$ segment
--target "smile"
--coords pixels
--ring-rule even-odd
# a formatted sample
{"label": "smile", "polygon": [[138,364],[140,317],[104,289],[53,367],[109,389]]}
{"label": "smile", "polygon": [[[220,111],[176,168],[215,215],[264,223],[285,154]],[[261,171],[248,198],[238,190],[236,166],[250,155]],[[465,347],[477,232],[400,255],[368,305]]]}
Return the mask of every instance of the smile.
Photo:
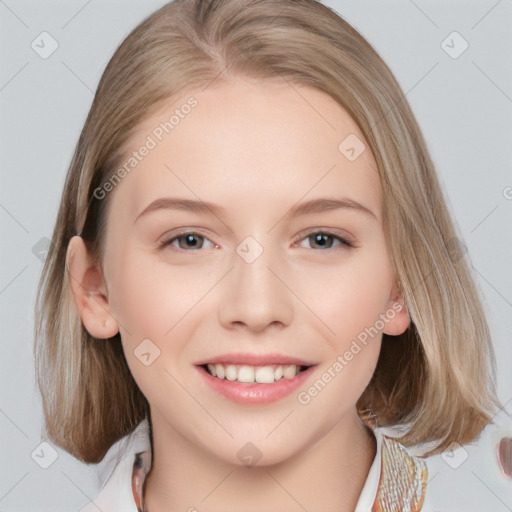
{"label": "smile", "polygon": [[291,379],[303,371],[310,367],[308,366],[301,366],[293,364],[287,365],[271,365],[261,366],[225,364],[210,364],[204,365],[205,369],[213,376],[218,378],[245,383],[256,383],[269,384],[284,379]]}
{"label": "smile", "polygon": [[281,399],[289,395],[303,384],[312,374],[316,365],[311,366],[289,365],[270,365],[260,366],[225,364],[211,364],[197,365],[196,368],[203,382],[212,390],[235,403],[246,405],[268,404]]}

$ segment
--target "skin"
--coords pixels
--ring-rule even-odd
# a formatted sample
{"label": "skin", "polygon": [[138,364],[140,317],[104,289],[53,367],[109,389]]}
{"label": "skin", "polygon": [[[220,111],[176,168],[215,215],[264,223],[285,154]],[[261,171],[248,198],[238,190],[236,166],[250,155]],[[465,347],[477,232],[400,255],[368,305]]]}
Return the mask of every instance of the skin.
{"label": "skin", "polygon": [[[237,405],[207,387],[197,375],[195,364],[217,355],[235,352],[263,354],[273,352],[300,357],[318,365],[301,390],[307,390],[350,346],[353,339],[403,299],[398,295],[382,226],[382,193],[374,159],[358,127],[345,110],[328,95],[308,86],[236,78],[176,97],[140,125],[132,139],[128,154],[140,147],[154,128],[193,94],[199,104],[110,192],[104,255],[98,266],[91,260],[80,237],[73,237],[68,248],[70,283],[84,326],[94,337],[107,338],[120,332],[126,359],[135,380],[150,403],[155,457],[146,488],[146,508],[152,512],[175,510],[241,511],[353,511],[375,456],[375,439],[358,419],[355,405],[372,377],[380,350],[382,333],[377,334],[309,404],[298,403],[297,392],[267,405]],[[161,209],[136,218],[154,199],[168,196],[208,201],[225,208],[225,216]],[[373,215],[351,208],[294,216],[286,215],[294,204],[321,197],[348,198],[365,206]],[[361,156],[350,162],[337,147],[350,134],[355,134],[367,147]],[[264,248],[262,254],[250,264],[239,256],[235,248],[250,235]],[[147,367],[133,353],[142,340],[150,338],[161,354]],[[249,441],[261,452],[261,458],[254,467],[246,467],[236,454]],[[402,334],[410,323],[404,308],[381,331],[392,335]],[[328,235],[321,247],[310,234],[323,230],[353,241],[353,248]],[[200,233],[192,242],[174,238],[171,245],[159,247],[158,242],[175,237],[185,231]]]}

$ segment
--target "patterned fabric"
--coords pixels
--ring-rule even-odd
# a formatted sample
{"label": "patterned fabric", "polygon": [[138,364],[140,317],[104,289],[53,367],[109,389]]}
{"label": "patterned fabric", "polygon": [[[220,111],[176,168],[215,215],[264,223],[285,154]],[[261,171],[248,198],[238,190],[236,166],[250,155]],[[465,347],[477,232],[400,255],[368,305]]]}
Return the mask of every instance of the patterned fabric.
{"label": "patterned fabric", "polygon": [[[427,483],[428,471],[425,461],[408,453],[404,447],[397,441],[387,436],[382,436],[380,478],[376,496],[371,512],[417,512],[421,510],[424,501]],[[134,499],[138,512],[147,512],[143,502],[145,478],[151,467],[151,451],[136,453],[132,476],[132,487]]]}
{"label": "patterned fabric", "polygon": [[381,474],[376,498],[372,508],[372,512],[416,512],[421,510],[424,501],[427,483],[428,472],[425,460],[411,456],[401,444],[394,439],[383,436],[381,455]]}

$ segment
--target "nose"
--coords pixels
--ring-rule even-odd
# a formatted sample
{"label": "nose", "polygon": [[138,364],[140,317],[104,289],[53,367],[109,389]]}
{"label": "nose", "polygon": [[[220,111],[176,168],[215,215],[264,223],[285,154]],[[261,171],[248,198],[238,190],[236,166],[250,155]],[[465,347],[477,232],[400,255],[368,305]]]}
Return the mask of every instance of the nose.
{"label": "nose", "polygon": [[284,270],[284,265],[280,263],[276,254],[271,254],[272,250],[264,248],[262,253],[253,261],[247,260],[235,252],[233,256],[233,269],[222,283],[222,290],[218,314],[220,323],[228,329],[239,328],[245,328],[255,332],[264,331],[269,325],[279,329],[290,325],[293,317],[293,294],[286,284],[287,280]]}

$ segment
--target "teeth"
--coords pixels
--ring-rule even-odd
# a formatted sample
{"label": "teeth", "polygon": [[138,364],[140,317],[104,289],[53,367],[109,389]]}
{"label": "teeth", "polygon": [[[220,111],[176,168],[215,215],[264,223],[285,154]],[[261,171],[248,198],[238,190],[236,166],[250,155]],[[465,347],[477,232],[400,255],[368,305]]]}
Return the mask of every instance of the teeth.
{"label": "teeth", "polygon": [[[225,377],[225,370],[223,366],[219,364],[215,365],[215,372],[213,375],[218,377],[222,379]],[[209,367],[212,365],[208,365]]]}
{"label": "teeth", "polygon": [[215,377],[232,381],[236,380],[245,383],[264,383],[268,384],[281,379],[290,379],[296,376],[300,371],[301,366],[293,365],[271,365],[258,367],[247,365],[239,365],[207,364],[208,372]]}
{"label": "teeth", "polygon": [[228,380],[232,381],[237,379],[237,371],[236,366],[232,365],[228,365],[225,369],[225,378]]}
{"label": "teeth", "polygon": [[294,365],[291,365],[284,368],[284,374],[283,372],[284,378],[285,378],[289,379],[294,377],[297,373],[298,368]]}
{"label": "teeth", "polygon": [[255,377],[254,367],[247,366],[243,366],[239,368],[238,372],[238,376],[237,380],[240,382],[243,382],[250,383],[255,381],[254,375]]}
{"label": "teeth", "polygon": [[255,372],[255,378],[256,382],[261,383],[272,383],[276,380],[275,376],[275,372],[271,366],[262,367],[258,368]]}

